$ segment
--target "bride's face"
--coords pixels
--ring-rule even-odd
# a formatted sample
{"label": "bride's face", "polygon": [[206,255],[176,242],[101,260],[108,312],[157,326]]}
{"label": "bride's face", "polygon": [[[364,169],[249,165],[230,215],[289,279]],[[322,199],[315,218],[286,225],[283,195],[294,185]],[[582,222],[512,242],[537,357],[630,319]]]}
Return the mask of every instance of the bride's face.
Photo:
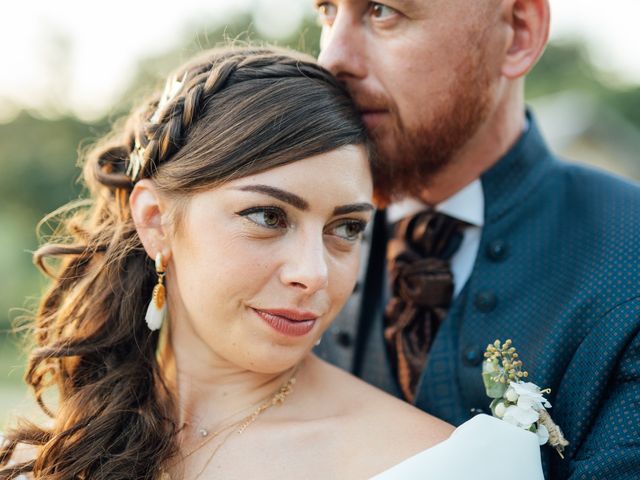
{"label": "bride's face", "polygon": [[198,194],[191,198],[171,242],[171,258],[167,272],[167,287],[173,344],[178,356],[181,348],[196,361],[219,361],[257,372],[275,373],[293,366],[311,349],[337,314],[353,290],[359,268],[362,231],[372,215],[372,182],[367,159],[362,147],[349,146],[267,171],[228,182],[217,188]]}

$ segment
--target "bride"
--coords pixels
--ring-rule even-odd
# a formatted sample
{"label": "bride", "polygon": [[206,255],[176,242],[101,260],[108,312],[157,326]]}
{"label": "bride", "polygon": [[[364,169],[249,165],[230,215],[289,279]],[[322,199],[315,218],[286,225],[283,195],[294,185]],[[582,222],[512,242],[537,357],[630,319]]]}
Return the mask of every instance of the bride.
{"label": "bride", "polygon": [[[0,456],[0,478],[95,479],[353,479],[494,478],[498,472],[510,471],[520,479],[542,479],[537,436],[489,416],[479,416],[456,429],[314,357],[311,351],[352,292],[359,268],[361,237],[373,213],[370,147],[356,111],[340,85],[311,59],[294,53],[264,49],[227,49],[208,52],[179,69],[162,94],[152,97],[88,155],[83,171],[91,200],[70,205],[62,216],[60,235],[35,253],[36,263],[54,278],[35,315],[34,338],[26,379],[51,421],[44,425],[24,423],[6,433]],[[45,402],[42,396],[49,385],[59,394],[54,406]]]}

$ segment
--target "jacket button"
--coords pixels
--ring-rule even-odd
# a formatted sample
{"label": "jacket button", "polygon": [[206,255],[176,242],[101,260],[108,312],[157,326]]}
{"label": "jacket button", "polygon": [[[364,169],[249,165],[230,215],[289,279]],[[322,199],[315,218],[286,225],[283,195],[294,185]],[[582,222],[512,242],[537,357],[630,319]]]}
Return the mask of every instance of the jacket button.
{"label": "jacket button", "polygon": [[352,339],[352,335],[346,331],[342,330],[338,330],[334,335],[337,343],[341,346],[345,348],[347,348],[351,346],[353,342]]}
{"label": "jacket button", "polygon": [[486,252],[488,257],[492,260],[496,262],[501,261],[505,259],[508,253],[509,248],[506,242],[502,240],[498,239],[491,242],[486,248]]}
{"label": "jacket button", "polygon": [[480,347],[476,346],[472,346],[466,348],[463,354],[463,359],[465,364],[475,367],[481,364],[484,358],[483,351]]}
{"label": "jacket button", "polygon": [[474,304],[477,309],[481,312],[486,313],[490,313],[496,308],[497,304],[497,297],[493,292],[489,291],[479,292],[475,297]]}

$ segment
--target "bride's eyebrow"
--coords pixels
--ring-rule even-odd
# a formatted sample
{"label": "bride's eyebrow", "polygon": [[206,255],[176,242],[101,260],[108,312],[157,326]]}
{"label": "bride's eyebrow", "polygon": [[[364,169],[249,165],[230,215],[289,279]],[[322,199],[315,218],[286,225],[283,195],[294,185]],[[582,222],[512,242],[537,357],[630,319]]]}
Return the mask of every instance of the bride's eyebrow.
{"label": "bride's eyebrow", "polygon": [[358,203],[339,206],[335,208],[333,214],[336,215],[342,215],[350,213],[359,212],[366,212],[374,210],[374,206],[369,203],[364,202],[362,203]]}
{"label": "bride's eyebrow", "polygon": [[248,185],[235,188],[236,190],[253,192],[265,194],[272,197],[289,204],[298,209],[304,211],[309,210],[309,205],[307,201],[295,194],[278,188],[266,185],[258,185]]}
{"label": "bride's eyebrow", "polygon": [[[264,194],[272,197],[289,204],[298,209],[304,211],[309,210],[309,203],[299,196],[290,192],[272,186],[257,184],[255,185],[248,185],[235,188],[235,190],[254,192]],[[366,212],[374,210],[374,205],[365,202],[348,204],[335,207],[332,215],[342,215],[357,212]]]}

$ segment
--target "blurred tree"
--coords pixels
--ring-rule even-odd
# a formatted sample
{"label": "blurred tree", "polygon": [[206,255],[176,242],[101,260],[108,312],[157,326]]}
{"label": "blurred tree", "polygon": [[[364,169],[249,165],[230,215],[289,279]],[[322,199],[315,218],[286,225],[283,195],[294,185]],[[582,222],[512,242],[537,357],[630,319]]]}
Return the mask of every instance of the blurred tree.
{"label": "blurred tree", "polygon": [[184,36],[174,49],[161,54],[143,59],[139,63],[137,73],[129,86],[117,104],[114,114],[120,114],[127,111],[147,94],[153,86],[160,87],[163,78],[178,65],[200,52],[204,50],[232,43],[237,44],[270,44],[295,49],[317,57],[319,50],[320,28],[315,19],[306,17],[297,31],[287,38],[275,40],[264,37],[253,28],[251,12],[235,17],[223,25],[207,28],[200,28],[194,27],[185,29]]}
{"label": "blurred tree", "polygon": [[573,41],[549,44],[542,58],[528,76],[526,83],[526,97],[530,99],[560,92],[573,90],[586,92],[593,97],[615,110],[636,127],[640,129],[640,86],[623,88],[613,88],[608,85],[605,78],[590,62],[586,49],[579,41]]}
{"label": "blurred tree", "polygon": [[89,125],[71,117],[64,117],[53,120],[45,119],[23,112],[11,122],[0,126],[0,201],[0,287],[0,328],[7,328],[10,308],[22,306],[25,296],[35,294],[38,289],[40,276],[31,264],[31,253],[37,246],[35,227],[38,221],[48,212],[78,196],[80,187],[76,180],[80,173],[77,164],[79,146],[100,136],[106,129],[105,122]]}
{"label": "blurred tree", "polygon": [[526,84],[526,94],[528,99],[551,94],[568,89],[599,90],[600,85],[597,79],[597,73],[589,61],[585,48],[579,43],[565,43],[549,44],[541,59],[527,77]]}
{"label": "blurred tree", "polygon": [[640,128],[640,87],[636,87],[623,90],[606,90],[602,95],[604,101],[624,116],[628,120],[635,125]]}

